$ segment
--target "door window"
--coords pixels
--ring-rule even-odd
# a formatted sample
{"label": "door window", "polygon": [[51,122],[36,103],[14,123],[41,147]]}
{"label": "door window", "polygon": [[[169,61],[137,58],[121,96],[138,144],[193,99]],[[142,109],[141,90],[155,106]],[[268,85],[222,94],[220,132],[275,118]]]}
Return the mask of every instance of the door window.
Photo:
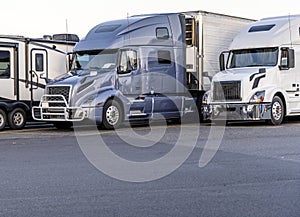
{"label": "door window", "polygon": [[121,56],[119,69],[119,73],[129,73],[137,69],[137,52],[132,50],[121,51]]}
{"label": "door window", "polygon": [[35,63],[36,71],[39,72],[43,72],[44,70],[44,58],[43,54],[39,53],[36,53],[35,56]]}

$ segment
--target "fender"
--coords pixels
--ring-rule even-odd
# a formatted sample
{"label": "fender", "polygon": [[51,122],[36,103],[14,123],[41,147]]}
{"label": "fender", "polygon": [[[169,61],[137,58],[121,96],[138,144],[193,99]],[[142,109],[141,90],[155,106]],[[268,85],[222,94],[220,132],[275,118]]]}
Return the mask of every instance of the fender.
{"label": "fender", "polygon": [[272,102],[273,99],[275,95],[279,95],[278,94],[283,96],[283,100],[286,102],[287,102],[288,96],[285,91],[280,88],[273,86],[274,87],[270,87],[264,90],[266,91],[265,95],[265,101],[268,102]]}
{"label": "fender", "polygon": [[103,89],[102,88],[99,92],[98,90],[98,94],[95,100],[96,106],[98,105],[104,106],[104,105],[109,99],[114,98],[118,98],[120,102],[122,102],[123,107],[124,109],[129,102],[130,102],[128,98],[127,97],[123,95],[123,93],[118,90],[117,90],[114,88],[107,88]]}
{"label": "fender", "polygon": [[7,112],[9,112],[13,110],[13,109],[19,107],[17,108],[22,108],[26,111],[24,112],[30,112],[31,108],[30,110],[30,106],[23,102],[2,102],[4,101],[0,102],[0,108],[2,108]]}
{"label": "fender", "polygon": [[275,95],[279,95],[279,96],[283,97],[283,101],[285,108],[285,114],[287,114],[290,109],[290,106],[288,102],[288,96],[286,92],[280,88],[274,86],[270,86],[270,87],[264,89],[265,91],[265,98],[264,102],[269,102],[270,104],[275,96]]}
{"label": "fender", "polygon": [[129,110],[130,106],[130,102],[128,98],[122,94],[123,93],[113,87],[106,87],[100,89],[95,92],[91,92],[90,94],[85,96],[84,99],[80,99],[81,103],[77,104],[78,105],[84,108],[97,108],[101,107],[103,108],[106,102],[110,99],[114,98],[119,101],[123,109],[125,115],[126,114],[127,114]]}

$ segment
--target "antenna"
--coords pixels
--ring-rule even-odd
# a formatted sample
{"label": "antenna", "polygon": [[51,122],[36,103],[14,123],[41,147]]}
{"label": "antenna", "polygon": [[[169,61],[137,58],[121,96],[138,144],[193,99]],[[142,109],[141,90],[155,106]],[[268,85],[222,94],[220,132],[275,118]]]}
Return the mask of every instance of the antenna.
{"label": "antenna", "polygon": [[[69,36],[68,31],[69,33],[68,24],[68,19],[65,20],[66,28],[66,39],[67,43],[69,40]],[[66,53],[68,54],[69,53],[69,45],[67,45],[66,48]],[[67,70],[69,68],[67,64]],[[69,55],[68,55],[68,59],[69,59]]]}
{"label": "antenna", "polygon": [[293,46],[292,37],[291,24],[291,17],[290,13],[288,17],[289,21],[289,33],[290,37],[291,49]]}
{"label": "antenna", "polygon": [[67,35],[69,31],[68,28],[68,19],[66,19],[66,31]]}
{"label": "antenna", "polygon": [[128,39],[130,43],[130,29],[129,25],[130,27],[129,18],[129,12],[127,12],[127,21],[128,35]]}

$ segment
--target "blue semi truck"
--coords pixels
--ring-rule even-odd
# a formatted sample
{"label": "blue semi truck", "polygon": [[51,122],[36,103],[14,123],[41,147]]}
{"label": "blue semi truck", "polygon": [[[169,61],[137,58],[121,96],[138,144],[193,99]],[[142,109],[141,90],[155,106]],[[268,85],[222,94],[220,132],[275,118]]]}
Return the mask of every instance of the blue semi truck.
{"label": "blue semi truck", "polygon": [[107,129],[117,128],[125,121],[130,121],[164,119],[179,119],[190,113],[198,114],[198,109],[201,105],[203,95],[210,86],[210,78],[219,71],[219,55],[221,51],[228,48],[235,35],[247,24],[254,20],[200,11],[179,13],[138,15],[126,18],[102,23],[92,28],[84,38],[78,42],[73,51],[73,58],[70,71],[63,76],[57,78],[48,84],[39,106],[33,108],[32,113],[35,120],[51,122],[58,128],[64,128],[71,127],[73,121],[91,120]]}

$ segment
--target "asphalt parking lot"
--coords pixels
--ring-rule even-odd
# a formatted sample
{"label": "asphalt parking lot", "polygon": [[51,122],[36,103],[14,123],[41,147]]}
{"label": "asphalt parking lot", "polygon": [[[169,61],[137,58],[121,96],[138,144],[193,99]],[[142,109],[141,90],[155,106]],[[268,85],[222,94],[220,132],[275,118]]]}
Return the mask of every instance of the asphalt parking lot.
{"label": "asphalt parking lot", "polygon": [[[140,126],[133,129],[126,127],[113,131],[97,130],[90,126],[82,126],[72,130],[58,130],[50,125],[31,125],[20,131],[7,130],[0,132],[0,216],[7,216],[286,216],[300,216],[300,120],[288,120],[285,124],[278,126],[269,126],[262,123],[237,123],[226,126],[203,124],[167,125]],[[104,146],[119,158],[110,158],[94,149],[84,150],[88,145],[95,142],[100,146]],[[176,147],[181,147],[177,158],[165,159]],[[182,163],[176,161],[183,153],[187,153],[191,152]],[[179,144],[175,143],[182,137],[181,132],[185,133],[183,142]],[[147,142],[136,144],[141,138],[146,138]],[[96,158],[102,165],[97,165]],[[117,163],[121,159],[122,164]]]}

